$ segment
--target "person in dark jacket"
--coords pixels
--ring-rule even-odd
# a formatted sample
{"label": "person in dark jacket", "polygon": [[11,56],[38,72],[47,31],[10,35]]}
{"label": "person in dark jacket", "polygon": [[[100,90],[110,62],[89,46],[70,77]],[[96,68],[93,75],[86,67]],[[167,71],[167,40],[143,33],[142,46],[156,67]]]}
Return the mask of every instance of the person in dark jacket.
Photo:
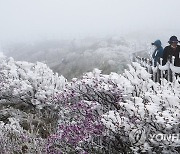
{"label": "person in dark jacket", "polygon": [[159,40],[157,40],[153,43],[151,44],[154,45],[156,48],[153,53],[152,56],[152,57],[154,60],[154,66],[156,66],[158,61],[159,64],[160,62],[160,58],[163,58],[163,49],[161,45],[161,41]]}
{"label": "person in dark jacket", "polygon": [[176,36],[171,36],[168,42],[170,45],[165,47],[164,49],[163,60],[163,64],[164,66],[167,62],[168,61],[172,62],[172,56],[176,57],[175,58],[174,63],[174,65],[180,67],[180,46],[178,44],[179,41]]}

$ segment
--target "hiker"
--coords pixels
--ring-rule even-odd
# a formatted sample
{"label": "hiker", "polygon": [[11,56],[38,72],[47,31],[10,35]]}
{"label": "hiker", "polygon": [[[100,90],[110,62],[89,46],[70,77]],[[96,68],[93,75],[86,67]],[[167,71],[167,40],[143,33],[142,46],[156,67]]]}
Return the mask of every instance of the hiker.
{"label": "hiker", "polygon": [[163,58],[163,49],[161,45],[161,41],[160,40],[157,40],[153,43],[151,44],[154,45],[156,48],[153,53],[152,56],[152,57],[154,60],[154,65],[152,65],[156,67],[157,66],[157,62],[160,63],[160,58]]}
{"label": "hiker", "polygon": [[176,66],[180,67],[180,46],[178,44],[179,41],[176,36],[171,36],[168,42],[170,45],[169,45],[164,48],[163,60],[163,64],[164,66],[167,62],[168,61],[172,62],[172,56],[176,57],[175,58],[174,62],[174,66]]}

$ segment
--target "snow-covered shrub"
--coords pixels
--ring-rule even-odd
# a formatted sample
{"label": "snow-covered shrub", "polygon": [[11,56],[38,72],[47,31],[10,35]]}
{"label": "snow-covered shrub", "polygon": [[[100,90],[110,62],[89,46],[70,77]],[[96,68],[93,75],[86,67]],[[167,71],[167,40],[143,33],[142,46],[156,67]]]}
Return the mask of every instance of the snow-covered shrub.
{"label": "snow-covered shrub", "polygon": [[90,149],[92,153],[94,149],[95,150],[99,150],[97,149],[96,149],[103,132],[104,127],[101,122],[99,117],[94,113],[94,105],[89,102],[86,102],[82,101],[75,104],[73,104],[69,105],[69,109],[67,108],[71,114],[71,118],[72,119],[61,122],[58,127],[58,131],[55,135],[50,136],[48,145],[47,146],[47,151],[50,152],[55,152],[55,151],[67,153],[72,152],[85,152],[86,150],[90,152]]}
{"label": "snow-covered shrub", "polygon": [[[3,109],[0,110],[0,141],[0,153],[4,153],[5,150],[7,154],[16,153],[45,153],[45,148],[48,140],[47,139],[49,135],[54,133],[56,129],[57,125],[58,118],[57,111],[51,110],[48,113],[48,110],[43,109],[43,111],[41,110],[37,111],[34,113],[27,113],[15,108],[4,105]],[[2,104],[1,103],[0,108],[2,108]]]}
{"label": "snow-covered shrub", "polygon": [[[58,117],[58,111],[55,106],[54,95],[58,92],[62,90],[67,80],[63,77],[53,73],[46,65],[42,63],[38,63],[34,64],[26,62],[20,62],[14,61],[12,57],[8,59],[4,56],[0,56],[0,119],[1,125],[0,129],[1,133],[0,153],[37,153],[43,153],[43,149],[45,148],[46,138],[55,131],[57,125]],[[21,136],[26,136],[26,140]]]}
{"label": "snow-covered shrub", "polygon": [[43,153],[43,150],[45,154],[45,148],[46,139],[39,138],[35,136],[35,135],[24,130],[23,129],[19,124],[19,123],[18,119],[12,118],[8,118],[9,122],[10,123],[6,124],[1,121],[0,124],[0,153],[8,154],[33,153]]}
{"label": "snow-covered shrub", "polygon": [[[39,63],[34,64],[25,62],[16,62],[11,58],[7,59],[4,57],[0,59],[0,111],[4,113],[3,111],[10,107],[15,110],[22,111],[29,115],[38,116],[38,110],[42,116],[40,122],[45,121],[41,126],[42,127],[54,120],[59,125],[53,124],[53,131],[48,131],[43,138],[36,130],[39,126],[35,124],[31,123],[32,129],[35,133],[30,131],[22,125],[22,117],[14,110],[10,116],[4,117],[0,114],[0,144],[1,152],[28,153],[39,153],[37,152],[56,153],[140,153],[144,152],[149,153],[180,153],[179,131],[180,89],[179,78],[172,83],[168,82],[164,79],[161,80],[161,85],[152,81],[151,76],[145,69],[136,63],[132,63],[122,76],[114,72],[109,75],[103,75],[100,70],[96,69],[92,72],[87,73],[80,79],[74,78],[71,82],[67,82],[64,78],[53,73],[45,64]],[[35,109],[29,112],[14,107],[13,104],[24,104]],[[55,118],[47,118],[51,112],[59,112],[59,119]],[[21,137],[26,135],[26,140]],[[32,121],[36,120],[31,118]]]}
{"label": "snow-covered shrub", "polygon": [[36,64],[25,62],[16,61],[15,62],[13,58],[6,59],[8,58],[4,58],[1,63],[0,66],[0,83],[1,87],[0,96],[1,99],[5,99],[9,101],[24,102],[28,104],[33,107],[43,108],[43,107],[48,105],[52,105],[54,95],[55,95],[57,91],[61,90],[64,87],[66,80],[63,76],[58,76],[58,73],[54,74],[52,70],[48,68],[45,64],[38,62]]}
{"label": "snow-covered shrub", "polygon": [[[130,151],[129,147],[128,147],[123,143],[120,138],[113,136],[115,133],[105,126],[101,120],[103,114],[111,110],[119,110],[120,108],[119,102],[123,102],[121,87],[122,85],[118,85],[116,80],[117,74],[106,75],[102,75],[100,70],[96,69],[94,71],[86,74],[80,79],[74,79],[70,82],[66,84],[64,91],[58,94],[57,98],[61,107],[59,126],[57,133],[53,135],[49,138],[49,143],[46,149],[52,152],[53,150],[66,153],[70,152],[74,152],[81,153],[79,152],[96,153],[118,153],[122,152],[126,150]],[[122,143],[121,147],[117,144]]]}
{"label": "snow-covered shrub", "polygon": [[180,86],[178,80],[172,83],[167,82],[165,79],[162,79],[162,84],[156,83],[152,81],[149,73],[142,67],[136,63],[131,64],[133,65],[129,65],[129,71],[125,70],[124,77],[130,82],[126,82],[131,84],[131,88],[127,91],[123,91],[126,96],[124,94],[124,102],[119,102],[120,107],[119,110],[114,110],[108,112],[102,116],[102,120],[105,125],[114,132],[118,134],[118,136],[124,140],[124,143],[130,143],[129,145],[135,154],[136,153],[146,152],[153,153],[179,153],[180,149],[179,148],[180,142],[179,137],[179,117],[180,101],[179,96]]}

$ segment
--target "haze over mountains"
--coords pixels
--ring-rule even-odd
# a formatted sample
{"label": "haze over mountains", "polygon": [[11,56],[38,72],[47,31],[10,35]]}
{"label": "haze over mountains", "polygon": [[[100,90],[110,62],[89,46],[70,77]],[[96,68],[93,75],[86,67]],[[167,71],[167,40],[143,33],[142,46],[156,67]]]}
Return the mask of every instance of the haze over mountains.
{"label": "haze over mountains", "polygon": [[149,47],[145,42],[140,44],[135,43],[137,42],[128,41],[121,37],[97,38],[92,38],[88,37],[90,38],[67,40],[46,40],[33,43],[23,43],[9,44],[3,47],[3,51],[6,56],[12,57],[16,60],[32,62],[36,62],[39,61],[47,64],[54,72],[58,72],[59,74],[65,76],[68,80],[74,77],[78,77],[83,75],[83,73],[91,71],[95,68],[101,69],[104,73],[108,73],[113,72],[122,73],[127,66],[128,63],[130,63],[131,53],[137,51],[145,50]]}

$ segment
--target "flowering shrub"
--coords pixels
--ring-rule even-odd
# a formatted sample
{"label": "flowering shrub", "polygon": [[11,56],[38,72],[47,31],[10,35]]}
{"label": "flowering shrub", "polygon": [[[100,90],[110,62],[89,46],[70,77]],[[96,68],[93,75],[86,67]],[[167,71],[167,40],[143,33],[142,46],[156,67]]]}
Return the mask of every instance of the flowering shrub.
{"label": "flowering shrub", "polygon": [[[57,98],[59,101],[61,108],[60,116],[61,116],[59,124],[58,133],[54,135],[49,139],[49,143],[47,147],[47,150],[52,152],[55,149],[65,153],[72,152],[82,152],[93,153],[114,152],[118,152],[123,151],[121,147],[117,148],[117,149],[113,147],[113,143],[117,142],[117,138],[115,138],[110,134],[114,132],[106,130],[101,120],[102,115],[108,111],[114,109],[119,111],[119,105],[118,103],[123,101],[121,89],[121,86],[118,86],[112,76],[107,76],[101,74],[100,70],[96,69],[94,71],[86,74],[80,79],[73,79],[72,82],[67,83],[65,87],[64,92],[58,94]],[[106,146],[111,143],[112,147],[108,147]],[[129,149],[124,145],[125,149]]]}
{"label": "flowering shrub", "polygon": [[[101,136],[104,128],[99,119],[99,117],[94,114],[92,109],[93,105],[89,105],[85,102],[81,101],[83,102],[77,102],[76,104],[72,104],[69,109],[70,113],[71,111],[72,113],[70,121],[65,121],[59,124],[57,134],[53,135],[49,138],[48,151],[55,150],[55,147],[52,149],[53,146],[58,145],[59,147],[59,151],[64,152],[68,152],[72,151],[77,152],[85,152],[87,147],[85,146],[89,146],[88,144],[93,142],[95,144],[99,144],[95,142],[97,142],[97,138]],[[96,138],[96,140],[92,140],[95,138]]]}
{"label": "flowering shrub", "polygon": [[[70,83],[67,84],[64,93],[58,96],[60,100],[61,104],[66,104],[68,105],[76,103],[81,100],[89,101],[98,103],[98,112],[97,117],[101,118],[101,122],[105,127],[101,137],[100,146],[103,150],[100,152],[108,152],[113,153],[117,152],[126,153],[130,152],[137,153],[143,152],[170,153],[179,153],[179,140],[163,140],[161,137],[161,143],[156,137],[159,133],[167,135],[170,134],[179,134],[178,128],[179,118],[178,120],[179,111],[179,87],[178,79],[173,83],[169,83],[164,79],[162,79],[162,84],[156,83],[151,80],[151,75],[137,63],[133,63],[131,67],[129,64],[129,71],[125,70],[123,76],[113,73],[109,75],[103,75],[97,70],[91,73],[87,73],[81,80],[75,79]],[[65,113],[64,117],[70,117],[72,118],[74,110],[70,110],[62,111]],[[64,118],[69,121],[71,118]],[[168,148],[170,144],[172,148]],[[90,152],[88,148],[87,152]]]}
{"label": "flowering shrub", "polygon": [[[0,116],[0,145],[1,153],[66,153],[146,153],[180,153],[179,149],[180,141],[178,137],[179,133],[180,87],[178,78],[172,83],[168,82],[164,79],[161,80],[161,85],[152,81],[151,76],[145,69],[136,63],[129,64],[129,70],[125,70],[123,75],[112,73],[109,75],[103,75],[100,70],[96,69],[92,72],[86,73],[82,78],[78,79],[74,78],[71,82],[67,82],[64,78],[53,74],[51,70],[45,65],[41,63],[33,64],[22,62],[15,62],[12,58],[8,59],[0,59],[0,110],[7,113],[9,106],[22,112],[21,108],[15,108],[12,104],[19,104],[23,103],[34,108],[33,113],[24,109],[23,112],[29,115],[34,113],[34,117],[39,116],[37,111],[43,113],[40,119],[40,123],[44,122],[44,124],[32,124],[32,130],[38,129],[36,133],[31,132],[23,127],[21,121],[23,119],[19,113],[14,111],[7,117]],[[43,137],[38,132],[39,128],[52,123],[53,119],[55,121],[54,130],[49,132]],[[52,111],[59,114],[59,118],[55,117],[48,118]],[[40,131],[45,133],[45,128]]]}

